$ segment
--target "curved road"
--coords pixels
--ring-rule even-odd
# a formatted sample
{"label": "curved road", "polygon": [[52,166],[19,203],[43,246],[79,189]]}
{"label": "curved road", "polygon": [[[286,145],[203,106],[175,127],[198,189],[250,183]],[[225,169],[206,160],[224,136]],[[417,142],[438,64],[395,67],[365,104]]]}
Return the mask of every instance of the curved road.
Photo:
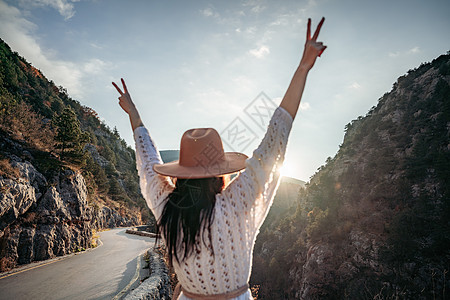
{"label": "curved road", "polygon": [[95,249],[60,260],[34,268],[30,268],[0,279],[0,299],[107,299],[120,298],[120,293],[134,281],[134,286],[138,280],[135,275],[140,272],[136,267],[143,268],[137,264],[141,259],[140,255],[148,249],[154,246],[154,239],[125,233],[126,228],[119,228],[99,233],[103,245]]}

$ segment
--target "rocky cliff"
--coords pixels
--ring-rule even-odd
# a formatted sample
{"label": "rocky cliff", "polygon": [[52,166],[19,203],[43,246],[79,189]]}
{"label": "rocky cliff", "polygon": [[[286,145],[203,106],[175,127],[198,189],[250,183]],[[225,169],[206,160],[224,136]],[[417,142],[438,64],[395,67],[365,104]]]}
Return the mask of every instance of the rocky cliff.
{"label": "rocky cliff", "polygon": [[344,140],[337,154],[318,170],[297,199],[297,208],[285,214],[282,220],[261,232],[255,248],[254,267],[251,283],[259,289],[259,296],[263,299],[429,299],[449,298],[450,237],[450,55],[443,55],[430,63],[424,64],[398,79],[391,92],[385,94],[366,116],[357,118],[347,125]]}
{"label": "rocky cliff", "polygon": [[112,130],[100,119],[95,111],[71,98],[63,87],[57,86],[29,63],[0,39],[0,273],[17,265],[50,258],[90,247],[94,230],[119,226],[130,226],[154,221],[140,192],[134,150],[125,143],[116,130]]}
{"label": "rocky cliff", "polygon": [[34,159],[32,152],[27,150],[19,143],[3,136],[0,140],[1,153],[4,158],[1,163],[0,194],[0,269],[6,270],[17,265],[51,258],[82,250],[91,247],[93,231],[120,226],[130,226],[140,224],[141,220],[135,215],[122,215],[113,207],[93,205],[94,201],[90,201],[84,177],[79,172],[69,169],[62,170],[55,173],[53,177],[47,178],[38,171],[32,163]]}

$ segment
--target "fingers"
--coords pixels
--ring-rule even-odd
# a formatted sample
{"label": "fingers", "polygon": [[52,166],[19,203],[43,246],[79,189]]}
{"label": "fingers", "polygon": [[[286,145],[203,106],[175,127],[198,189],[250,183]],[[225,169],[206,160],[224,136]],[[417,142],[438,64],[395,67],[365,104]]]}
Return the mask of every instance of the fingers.
{"label": "fingers", "polygon": [[328,46],[323,46],[323,47],[320,51],[318,55],[320,57],[327,47]]}
{"label": "fingers", "polygon": [[323,45],[323,42],[313,42],[313,44],[312,44],[316,49],[318,52],[317,56],[318,54],[319,58],[321,55],[327,47],[328,46]]}
{"label": "fingers", "polygon": [[307,34],[306,39],[307,41],[311,39],[311,20],[312,19],[308,18],[307,29]]}
{"label": "fingers", "polygon": [[120,94],[123,95],[124,94],[118,86],[113,82],[112,83],[113,85]]}
{"label": "fingers", "polygon": [[328,46],[323,45],[323,42],[317,42],[315,41],[311,40],[307,42],[305,46],[305,50],[307,48],[311,49],[313,48],[317,56],[320,57],[323,52],[324,52],[327,47]]}
{"label": "fingers", "polygon": [[121,80],[123,87],[123,93],[122,91],[113,81],[112,83],[113,85],[116,89],[121,95],[128,94],[128,90],[127,87],[123,78],[121,78]]}
{"label": "fingers", "polygon": [[124,90],[125,93],[128,93],[127,87],[123,78],[121,78],[121,80]]}
{"label": "fingers", "polygon": [[312,38],[313,41],[314,39],[314,42],[317,38],[320,32],[320,30],[324,22],[325,18],[323,17],[318,25],[314,34]]}

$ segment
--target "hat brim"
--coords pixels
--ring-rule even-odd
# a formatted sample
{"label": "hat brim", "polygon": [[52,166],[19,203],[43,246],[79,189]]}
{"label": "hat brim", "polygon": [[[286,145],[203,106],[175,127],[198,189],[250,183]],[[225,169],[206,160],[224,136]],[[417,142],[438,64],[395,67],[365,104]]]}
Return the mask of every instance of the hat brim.
{"label": "hat brim", "polygon": [[245,168],[245,162],[248,156],[242,153],[234,152],[226,152],[224,155],[224,160],[219,163],[215,164],[211,166],[205,166],[201,165],[197,166],[189,167],[179,165],[179,160],[163,164],[157,164],[153,165],[153,170],[157,173],[161,175],[180,178],[185,179],[193,179],[213,177],[234,173],[239,171]]}

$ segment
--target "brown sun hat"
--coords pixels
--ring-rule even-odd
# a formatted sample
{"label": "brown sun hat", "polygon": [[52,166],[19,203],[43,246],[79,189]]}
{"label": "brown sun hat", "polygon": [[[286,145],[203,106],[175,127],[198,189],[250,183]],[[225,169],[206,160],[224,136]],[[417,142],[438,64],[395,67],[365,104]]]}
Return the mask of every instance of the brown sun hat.
{"label": "brown sun hat", "polygon": [[194,179],[201,178],[213,177],[227,174],[234,173],[245,168],[245,162],[248,157],[245,154],[236,152],[224,152],[222,141],[217,131],[212,128],[195,128],[187,131],[183,134],[180,145],[180,156],[179,160],[163,164],[156,164],[152,167],[157,174],[185,179],[190,178]]}

